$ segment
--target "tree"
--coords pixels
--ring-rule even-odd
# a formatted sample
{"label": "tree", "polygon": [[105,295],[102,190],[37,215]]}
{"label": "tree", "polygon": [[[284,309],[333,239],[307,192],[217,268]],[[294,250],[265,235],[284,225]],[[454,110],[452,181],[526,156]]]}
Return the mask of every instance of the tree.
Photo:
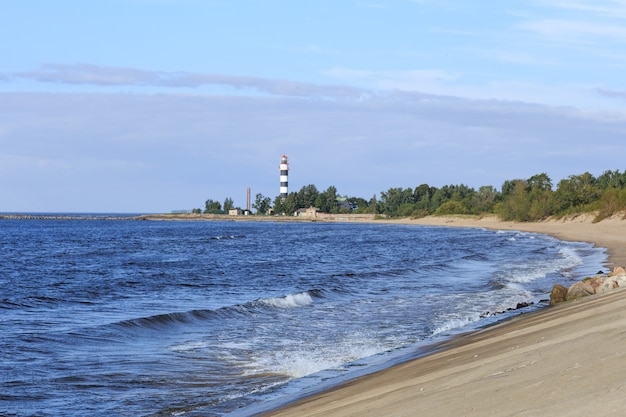
{"label": "tree", "polygon": [[552,198],[552,181],[546,173],[541,174],[535,175],[528,179],[527,184],[530,202],[529,215],[529,220],[539,220],[548,217],[552,212],[551,202]]}
{"label": "tree", "polygon": [[256,214],[265,214],[269,211],[271,202],[271,198],[270,197],[266,197],[262,194],[261,193],[257,193],[255,197],[255,203],[251,206],[256,210]]}
{"label": "tree", "polygon": [[381,192],[381,200],[379,203],[381,212],[390,216],[397,216],[400,206],[407,203],[412,204],[413,202],[413,193],[411,188],[404,189],[400,188],[391,188],[385,192]]}
{"label": "tree", "polygon": [[290,216],[294,214],[297,209],[297,194],[292,192],[293,193],[289,193],[287,197],[277,196],[274,202],[274,211],[278,214],[288,215]]}
{"label": "tree", "polygon": [[403,203],[398,207],[397,211],[397,215],[401,217],[407,217],[412,216],[415,211],[416,211],[415,208],[414,204],[408,203]]}
{"label": "tree", "polygon": [[481,186],[477,192],[473,196],[470,203],[471,210],[477,214],[492,212],[495,204],[498,197],[498,193],[493,186]]}
{"label": "tree", "polygon": [[296,208],[306,208],[314,206],[317,199],[319,195],[319,192],[314,184],[308,184],[310,185],[303,186],[297,194],[296,203]]}
{"label": "tree", "polygon": [[599,199],[601,194],[599,189],[595,187],[596,179],[589,172],[579,175],[574,175],[570,176],[566,179],[560,181],[554,194],[554,204],[557,212],[564,212],[576,208],[580,209]]}
{"label": "tree", "polygon": [[210,213],[217,214],[221,213],[221,204],[217,201],[215,201],[211,199],[207,199],[205,203],[205,208],[204,213]]}
{"label": "tree", "polygon": [[449,185],[452,194],[451,197],[452,200],[459,201],[461,202],[465,200],[469,200],[475,193],[474,189],[464,184],[458,185]]}
{"label": "tree", "polygon": [[368,207],[367,213],[374,214],[375,214],[379,213],[379,209],[378,202],[376,195],[373,195],[369,202]]}
{"label": "tree", "polygon": [[448,186],[443,186],[435,191],[430,199],[430,203],[429,212],[434,212],[446,201],[451,199],[452,194],[451,194]]}
{"label": "tree", "polygon": [[416,211],[421,213],[421,215],[426,215],[430,213],[431,207],[431,199],[437,191],[437,187],[431,187],[426,184],[422,184],[415,188],[413,195],[414,207]]}
{"label": "tree", "polygon": [[605,190],[613,188],[620,189],[626,187],[626,172],[621,175],[619,170],[614,171],[608,170],[601,175],[597,178],[597,185],[601,190]]}
{"label": "tree", "polygon": [[524,183],[524,187],[526,187],[526,181],[521,179],[514,179],[512,180],[506,180],[503,184],[501,188],[501,193],[504,198],[506,198],[513,193],[516,188],[516,187],[519,182],[523,182]]}
{"label": "tree", "polygon": [[598,203],[598,214],[594,220],[596,222],[611,216],[620,211],[624,210],[626,207],[626,189],[608,188],[603,194]]}
{"label": "tree", "polygon": [[[507,193],[506,197],[500,206],[499,204],[498,213],[503,220],[524,221],[530,220],[529,216],[530,206],[530,201],[528,198],[528,191],[527,182],[523,180],[515,180],[511,182],[505,182]],[[503,185],[503,191],[505,188]]]}
{"label": "tree", "polygon": [[223,210],[227,212],[232,209],[234,209],[234,203],[232,199],[232,198],[229,197],[225,199],[223,206]]}
{"label": "tree", "polygon": [[552,191],[552,182],[549,176],[545,173],[541,173],[530,177],[527,181],[527,185],[531,192],[535,190],[544,191]]}
{"label": "tree", "polygon": [[448,200],[441,205],[434,214],[439,215],[465,214],[467,213],[467,209],[461,201],[455,200]]}
{"label": "tree", "polygon": [[337,212],[337,190],[335,186],[330,186],[327,190],[319,194],[315,202],[315,206],[322,212],[335,213]]}

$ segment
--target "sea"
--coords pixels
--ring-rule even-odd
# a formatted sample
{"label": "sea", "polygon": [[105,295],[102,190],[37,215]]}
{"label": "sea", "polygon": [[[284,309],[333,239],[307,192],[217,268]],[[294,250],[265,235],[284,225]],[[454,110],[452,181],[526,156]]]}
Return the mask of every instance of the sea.
{"label": "sea", "polygon": [[74,218],[0,219],[0,416],[248,416],[262,413],[307,395],[427,353],[430,344],[544,307],[554,283],[568,284],[603,269],[608,259],[605,250],[583,242],[566,242],[544,235],[526,232],[388,224],[269,221],[140,221],[87,215]]}

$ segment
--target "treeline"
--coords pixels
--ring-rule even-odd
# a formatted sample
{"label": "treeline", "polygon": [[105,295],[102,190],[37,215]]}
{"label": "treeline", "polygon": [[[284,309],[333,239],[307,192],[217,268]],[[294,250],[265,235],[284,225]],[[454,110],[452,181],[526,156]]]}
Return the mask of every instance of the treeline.
{"label": "treeline", "polygon": [[[285,197],[277,196],[274,200],[261,194],[257,194],[253,206],[257,215],[274,214],[293,215],[299,209],[313,207],[327,213],[370,213],[393,217],[410,217],[417,218],[431,215],[496,214],[503,220],[523,221],[537,221],[548,217],[595,211],[599,220],[626,209],[626,172],[608,170],[596,177],[587,172],[561,180],[555,185],[546,173],[537,174],[527,179],[506,180],[499,191],[494,186],[482,186],[478,190],[464,185],[447,185],[439,188],[423,184],[413,188],[391,188],[369,199],[339,195],[334,185],[321,192],[313,185],[304,186],[297,192],[291,192]],[[221,205],[210,199],[206,202],[204,212],[216,212],[221,209]],[[232,205],[232,199],[225,199],[224,212],[228,204]]]}

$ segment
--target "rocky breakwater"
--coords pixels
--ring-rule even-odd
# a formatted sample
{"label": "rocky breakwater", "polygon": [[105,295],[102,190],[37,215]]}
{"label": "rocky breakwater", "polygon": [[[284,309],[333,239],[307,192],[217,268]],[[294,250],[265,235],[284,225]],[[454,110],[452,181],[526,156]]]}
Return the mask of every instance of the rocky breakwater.
{"label": "rocky breakwater", "polygon": [[596,294],[600,294],[608,292],[618,288],[626,288],[626,269],[623,267],[615,267],[612,271],[607,274],[599,274],[582,280],[573,284],[568,288],[559,284],[555,284],[550,295],[550,305],[554,305],[566,301],[574,300],[583,297]]}

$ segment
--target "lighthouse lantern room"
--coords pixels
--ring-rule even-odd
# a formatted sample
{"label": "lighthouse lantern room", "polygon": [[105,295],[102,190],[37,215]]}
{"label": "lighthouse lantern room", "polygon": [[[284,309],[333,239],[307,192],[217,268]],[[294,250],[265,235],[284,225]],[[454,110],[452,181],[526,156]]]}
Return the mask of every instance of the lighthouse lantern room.
{"label": "lighthouse lantern room", "polygon": [[288,172],[289,168],[288,163],[288,159],[286,155],[282,155],[279,168],[280,170],[280,197],[287,197],[288,193]]}

